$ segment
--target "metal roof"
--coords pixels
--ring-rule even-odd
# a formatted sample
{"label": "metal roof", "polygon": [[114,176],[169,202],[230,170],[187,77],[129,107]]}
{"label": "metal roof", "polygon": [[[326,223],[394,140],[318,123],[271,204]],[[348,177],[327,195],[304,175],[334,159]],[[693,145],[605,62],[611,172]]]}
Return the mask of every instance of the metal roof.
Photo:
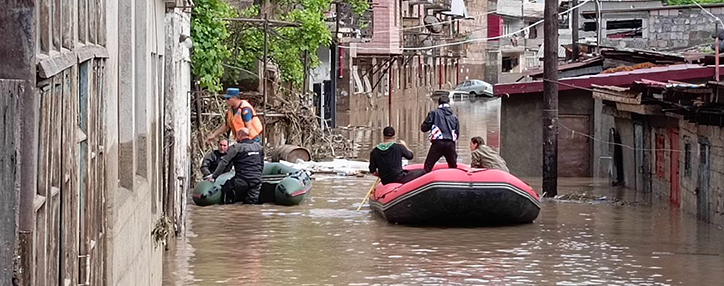
{"label": "metal roof", "polygon": [[[710,78],[714,76],[715,70],[714,66],[704,66],[689,64],[679,64],[666,66],[604,74],[591,75],[558,79],[560,83],[558,87],[559,91],[572,90],[579,87],[584,88],[590,88],[594,85],[629,86],[635,82],[646,79],[660,81],[683,81],[699,79]],[[494,86],[494,94],[497,96],[519,94],[541,93],[543,90],[543,81],[535,81],[531,82],[517,83],[498,84]],[[720,66],[720,71],[724,70]]]}

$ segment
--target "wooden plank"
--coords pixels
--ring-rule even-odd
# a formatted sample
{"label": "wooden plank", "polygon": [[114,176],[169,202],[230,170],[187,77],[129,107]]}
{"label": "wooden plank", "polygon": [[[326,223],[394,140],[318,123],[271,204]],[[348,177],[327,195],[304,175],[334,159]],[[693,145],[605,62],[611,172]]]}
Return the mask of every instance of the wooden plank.
{"label": "wooden plank", "polygon": [[17,114],[18,104],[18,99],[24,95],[25,80],[12,80],[0,79],[0,118],[4,118],[0,125],[0,186],[3,199],[0,203],[0,281],[10,281],[12,277],[15,244],[17,237],[17,222],[16,218],[17,210],[16,203],[19,199],[19,194],[16,190],[16,182],[15,178],[18,171],[16,168],[17,161],[16,156],[16,150],[18,150],[16,143],[17,137],[15,136],[18,126],[18,120],[21,116]]}
{"label": "wooden plank", "polygon": [[52,25],[51,23],[52,29],[52,35],[53,49],[57,51],[61,51],[62,41],[61,27],[62,21],[62,9],[61,0],[49,0],[53,2],[52,3]]}
{"label": "wooden plank", "polygon": [[63,121],[62,136],[59,141],[62,142],[63,179],[62,184],[61,200],[62,222],[61,228],[62,246],[61,244],[60,276],[62,281],[71,285],[77,285],[77,258],[78,254],[77,203],[77,188],[74,183],[77,177],[74,171],[76,163],[78,159],[74,151],[78,143],[73,140],[75,135],[72,133],[76,128],[75,120],[76,114],[73,107],[77,101],[76,84],[77,86],[77,65],[64,73],[63,106]]}
{"label": "wooden plank", "polygon": [[[78,6],[77,12],[78,20],[78,41],[84,44],[87,40],[88,28],[87,16],[88,18],[87,0],[77,0]],[[129,17],[131,15],[125,15]]]}
{"label": "wooden plank", "polygon": [[[99,228],[98,243],[94,250],[99,254],[95,257],[103,257],[106,252],[105,244],[106,238],[106,222],[104,209],[106,209],[105,198],[106,194],[105,177],[105,153],[103,149],[105,139],[104,134],[104,120],[99,120],[97,125],[98,127],[97,131],[98,137],[97,141],[98,147],[98,154],[97,159],[99,163],[97,171],[98,176],[96,181],[98,193],[97,208],[99,212],[97,216],[99,218],[98,225]],[[99,60],[99,76],[98,113],[94,115],[98,118],[105,118],[104,106],[106,94],[105,81],[105,60]],[[98,274],[93,282],[97,285],[103,284],[106,270],[105,263],[106,259],[98,259],[96,265],[96,273]]]}
{"label": "wooden plank", "polygon": [[51,26],[52,22],[51,17],[51,2],[48,0],[40,1],[40,10],[39,25],[38,32],[40,40],[40,49],[42,53],[47,54],[51,51],[52,41],[52,30]]}
{"label": "wooden plank", "polygon": [[95,0],[88,0],[88,42],[93,43],[94,43],[95,45],[98,32],[97,25],[97,20],[98,14],[95,8],[96,8],[96,4]]}
{"label": "wooden plank", "polygon": [[73,50],[74,39],[75,37],[73,28],[73,24],[77,18],[73,16],[75,16],[73,13],[74,9],[73,8],[74,1],[68,0],[64,0],[62,3],[62,15],[63,13],[62,22],[62,43],[64,48],[69,50]]}
{"label": "wooden plank", "polygon": [[633,113],[645,115],[665,115],[661,110],[661,106],[657,105],[639,105],[620,103],[616,103],[616,107],[619,111],[623,111]]}
{"label": "wooden plank", "polygon": [[66,51],[62,53],[54,52],[49,56],[41,59],[40,60],[37,65],[38,72],[38,76],[42,78],[48,78],[52,77],[69,68],[76,64],[77,60],[77,56],[74,52]]}
{"label": "wooden plank", "polygon": [[[97,5],[96,5],[98,13],[97,11],[96,15],[98,16],[98,30],[101,31],[106,31],[106,18],[105,20],[106,12],[105,8],[106,2],[107,1],[95,0],[97,1]],[[97,44],[103,46],[107,45],[106,44],[106,33],[104,32],[99,32],[97,38]]]}
{"label": "wooden plank", "polygon": [[629,104],[641,104],[641,93],[638,93],[635,97],[619,96],[615,96],[607,92],[606,93],[600,92],[595,92],[595,91],[591,94],[593,94],[593,98],[602,100],[607,101],[617,102]]}

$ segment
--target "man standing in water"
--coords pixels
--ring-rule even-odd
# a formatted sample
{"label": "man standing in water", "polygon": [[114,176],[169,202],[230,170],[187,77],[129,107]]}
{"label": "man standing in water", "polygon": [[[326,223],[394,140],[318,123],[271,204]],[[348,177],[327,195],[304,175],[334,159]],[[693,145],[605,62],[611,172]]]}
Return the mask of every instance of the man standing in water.
{"label": "man standing in water", "polygon": [[223,95],[229,108],[226,115],[226,122],[220,126],[206,139],[206,143],[210,144],[221,135],[228,136],[228,131],[232,132],[233,138],[237,138],[236,132],[241,128],[246,128],[249,132],[249,137],[258,143],[260,140],[260,135],[263,131],[263,125],[252,105],[247,101],[240,98],[240,92],[238,88],[228,88],[226,94]]}
{"label": "man standing in water", "polygon": [[224,203],[231,203],[242,202],[245,204],[258,204],[261,186],[264,162],[264,158],[263,147],[249,137],[249,130],[246,128],[241,128],[236,132],[237,138],[237,143],[229,147],[227,154],[223,156],[218,166],[209,180],[215,180],[221,175],[229,164],[233,164],[235,171],[235,176],[227,181],[222,187],[224,195]]}
{"label": "man standing in water", "polygon": [[424,164],[424,168],[425,172],[430,172],[441,157],[445,157],[449,168],[457,168],[457,163],[456,142],[459,136],[459,121],[457,117],[450,108],[448,95],[443,95],[438,100],[438,108],[429,112],[421,127],[421,132],[430,132],[428,137],[431,142],[430,148]]}
{"label": "man standing in water", "polygon": [[425,174],[422,170],[407,171],[402,168],[402,157],[409,160],[413,159],[413,154],[402,140],[397,141],[395,135],[395,129],[390,126],[384,128],[383,133],[384,141],[376,146],[370,153],[370,162],[369,167],[370,173],[376,173],[383,185],[390,183],[399,183],[403,184],[413,180],[418,177]]}

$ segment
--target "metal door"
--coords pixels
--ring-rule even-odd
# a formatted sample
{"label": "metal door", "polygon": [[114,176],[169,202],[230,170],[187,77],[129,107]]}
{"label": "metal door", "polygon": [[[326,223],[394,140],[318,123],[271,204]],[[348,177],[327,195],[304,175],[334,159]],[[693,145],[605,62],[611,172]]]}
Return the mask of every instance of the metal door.
{"label": "metal door", "polygon": [[699,165],[698,172],[697,197],[697,217],[701,220],[709,222],[709,193],[710,149],[710,142],[705,138],[699,138]]}
{"label": "metal door", "polygon": [[643,126],[639,123],[634,123],[634,159],[636,171],[635,176],[635,189],[638,191],[645,191],[644,176],[644,146],[644,137]]}
{"label": "metal door", "polygon": [[680,178],[679,165],[680,161],[679,138],[679,134],[678,129],[674,128],[669,130],[670,148],[670,202],[672,206],[679,206],[680,202]]}

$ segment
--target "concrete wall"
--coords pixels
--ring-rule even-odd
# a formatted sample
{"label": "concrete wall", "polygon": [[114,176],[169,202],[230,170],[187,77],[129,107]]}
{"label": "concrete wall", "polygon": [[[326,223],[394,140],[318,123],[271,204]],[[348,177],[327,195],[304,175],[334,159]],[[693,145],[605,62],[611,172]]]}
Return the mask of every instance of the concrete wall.
{"label": "concrete wall", "polygon": [[162,148],[163,136],[155,131],[164,118],[159,104],[163,99],[163,93],[158,91],[152,75],[158,76],[158,71],[154,72],[154,65],[158,64],[158,56],[165,56],[164,31],[165,8],[164,1],[158,0],[149,1],[135,0],[136,1],[109,2],[107,6],[108,20],[107,29],[108,35],[118,35],[119,43],[109,42],[109,67],[107,75],[109,83],[106,110],[119,112],[107,112],[106,121],[107,130],[105,149],[107,156],[106,179],[108,194],[106,268],[108,285],[160,285],[162,280],[162,258],[163,246],[155,242],[151,233],[162,214],[159,206],[158,185],[162,179],[154,167],[155,153]]}
{"label": "concrete wall", "polygon": [[699,175],[699,170],[698,166],[701,159],[699,151],[699,146],[702,139],[708,140],[711,144],[709,160],[710,159],[708,208],[709,210],[708,216],[710,222],[720,227],[724,227],[724,128],[713,126],[698,125],[688,122],[682,120],[679,124],[680,128],[680,146],[682,151],[687,142],[691,144],[691,173],[685,173],[685,153],[681,152],[680,162],[681,186],[681,210],[690,214],[696,214],[698,209],[697,202],[697,190]]}
{"label": "concrete wall", "polygon": [[[521,177],[536,177],[541,176],[542,164],[542,94],[521,94],[502,98],[501,109],[501,145],[500,149],[501,155],[506,161],[512,174]],[[594,120],[594,103],[590,92],[567,91],[559,94],[559,115],[588,115],[593,126]],[[589,130],[595,130],[592,126]]]}

